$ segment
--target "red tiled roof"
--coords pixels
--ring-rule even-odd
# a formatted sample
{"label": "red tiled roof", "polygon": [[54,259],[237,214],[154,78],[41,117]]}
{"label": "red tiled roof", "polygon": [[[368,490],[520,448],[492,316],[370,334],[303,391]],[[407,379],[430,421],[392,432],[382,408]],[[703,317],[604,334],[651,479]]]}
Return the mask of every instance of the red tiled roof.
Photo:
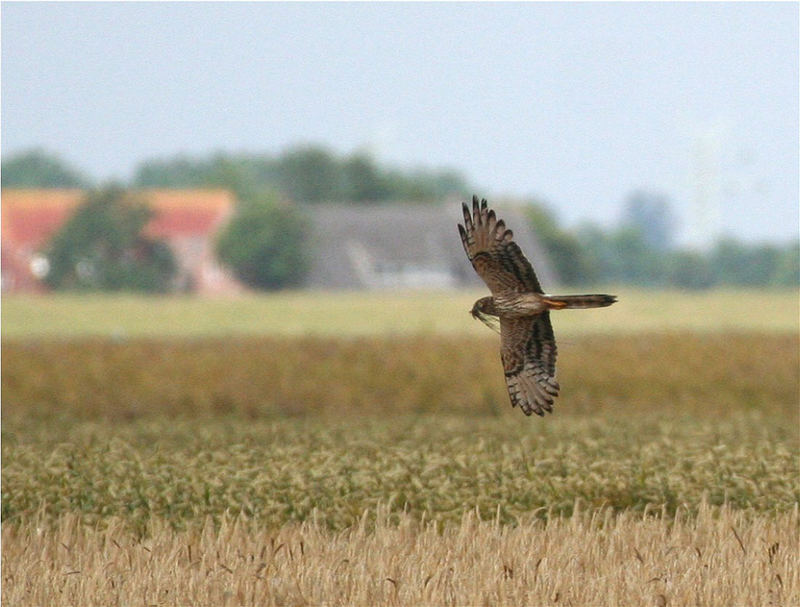
{"label": "red tiled roof", "polygon": [[39,248],[57,231],[83,199],[85,193],[80,190],[21,190],[3,189],[0,207],[2,215],[2,237],[5,247],[22,247]]}
{"label": "red tiled roof", "polygon": [[[85,197],[85,192],[81,190],[3,189],[2,194],[2,239],[7,247],[40,248],[56,232]],[[135,191],[134,194],[141,195],[155,212],[145,229],[148,235],[166,239],[183,236],[208,235],[216,230],[232,210],[234,202],[232,194],[225,190],[174,190],[152,189]]]}
{"label": "red tiled roof", "polygon": [[234,199],[230,192],[223,190],[146,190],[141,193],[155,212],[154,216],[146,227],[146,231],[149,235],[161,238],[167,238],[179,236],[206,235],[214,232],[233,209]]}

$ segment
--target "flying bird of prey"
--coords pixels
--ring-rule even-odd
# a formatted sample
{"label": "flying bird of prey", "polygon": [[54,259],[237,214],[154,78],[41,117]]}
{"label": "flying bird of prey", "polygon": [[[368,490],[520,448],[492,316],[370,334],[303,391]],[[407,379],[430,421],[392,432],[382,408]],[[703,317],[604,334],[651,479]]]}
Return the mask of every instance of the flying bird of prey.
{"label": "flying bird of prey", "polygon": [[513,239],[513,234],[488,206],[486,201],[473,196],[471,215],[466,203],[462,204],[465,225],[458,224],[461,239],[467,256],[476,272],[488,286],[492,294],[476,301],[471,311],[473,317],[479,319],[495,330],[498,323],[501,340],[501,358],[508,390],[512,406],[519,406],[526,415],[536,414],[542,416],[545,411],[551,412],[554,399],[559,393],[559,385],[555,378],[557,350],[549,310],[605,307],[617,302],[614,295],[600,294],[562,296],[545,294],[531,265]]}

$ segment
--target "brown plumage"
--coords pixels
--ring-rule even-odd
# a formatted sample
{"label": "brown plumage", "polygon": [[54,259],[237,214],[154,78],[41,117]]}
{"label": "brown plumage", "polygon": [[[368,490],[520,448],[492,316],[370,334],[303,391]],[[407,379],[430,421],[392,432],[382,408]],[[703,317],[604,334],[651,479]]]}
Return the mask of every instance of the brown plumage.
{"label": "brown plumage", "polygon": [[513,232],[487,208],[487,201],[473,197],[471,214],[466,202],[463,206],[464,224],[458,226],[465,252],[477,273],[490,289],[492,296],[482,298],[475,302],[471,314],[492,328],[499,331],[501,338],[501,358],[512,406],[519,406],[526,415],[544,415],[545,411],[551,412],[554,399],[558,394],[559,385],[556,379],[556,345],[549,314],[551,310],[604,307],[616,302],[616,296],[603,294],[560,296],[544,294],[531,265],[513,239]]}

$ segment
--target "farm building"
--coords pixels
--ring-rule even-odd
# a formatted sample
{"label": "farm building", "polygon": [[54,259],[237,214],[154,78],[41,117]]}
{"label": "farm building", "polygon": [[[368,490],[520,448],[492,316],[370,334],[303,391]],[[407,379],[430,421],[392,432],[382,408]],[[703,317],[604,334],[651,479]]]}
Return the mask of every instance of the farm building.
{"label": "farm building", "polygon": [[[306,208],[313,225],[313,263],[307,281],[308,287],[320,289],[434,288],[462,288],[482,285],[466,258],[455,224],[463,221],[459,201],[444,205],[397,204],[363,205],[341,204],[319,204]],[[530,230],[523,214],[512,207],[500,207],[498,213],[514,231],[515,239],[534,265],[541,281],[547,285],[553,285],[555,278],[542,248]]]}
{"label": "farm building", "polygon": [[[310,250],[313,261],[304,286],[311,289],[456,288],[481,286],[479,281],[466,258],[455,225],[462,220],[459,202],[442,205],[429,205],[402,203],[361,205],[332,203],[300,206],[311,224]],[[235,200],[226,190],[174,190],[138,190],[155,212],[145,229],[149,235],[164,239],[175,253],[179,268],[179,286],[201,294],[237,293],[245,289],[214,257],[214,236],[233,211]],[[41,253],[50,238],[84,199],[83,190],[40,190],[4,189],[2,195],[2,291],[41,292],[45,290],[40,280],[47,263]],[[537,273],[544,284],[553,285],[555,279],[543,250],[529,229],[523,214],[513,207],[500,207],[499,213],[514,230],[516,240],[535,265]]]}
{"label": "farm building", "polygon": [[[213,253],[213,235],[232,213],[234,205],[234,197],[227,190],[165,190],[153,189],[137,191],[155,212],[145,229],[149,235],[165,240],[174,252],[179,269],[177,280],[179,286],[204,294],[231,292],[241,288],[228,272],[217,263]],[[86,193],[81,190],[33,189],[2,189],[2,291],[42,292],[45,288],[39,280],[46,267],[46,261],[40,253],[48,241],[84,199]]]}

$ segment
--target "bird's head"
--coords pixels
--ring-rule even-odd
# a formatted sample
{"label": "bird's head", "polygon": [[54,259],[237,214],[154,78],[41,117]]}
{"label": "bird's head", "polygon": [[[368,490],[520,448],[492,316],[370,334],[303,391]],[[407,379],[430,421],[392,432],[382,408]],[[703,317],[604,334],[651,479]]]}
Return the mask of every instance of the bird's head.
{"label": "bird's head", "polygon": [[498,313],[492,297],[485,297],[476,301],[471,310],[470,313],[474,318],[479,320],[498,333],[500,332]]}
{"label": "bird's head", "polygon": [[475,302],[470,312],[471,316],[476,319],[480,318],[481,311],[480,304],[481,304],[480,300]]}
{"label": "bird's head", "polygon": [[496,316],[497,312],[495,308],[494,302],[492,297],[484,297],[475,302],[470,312],[473,318],[480,319],[488,315],[492,315]]}

